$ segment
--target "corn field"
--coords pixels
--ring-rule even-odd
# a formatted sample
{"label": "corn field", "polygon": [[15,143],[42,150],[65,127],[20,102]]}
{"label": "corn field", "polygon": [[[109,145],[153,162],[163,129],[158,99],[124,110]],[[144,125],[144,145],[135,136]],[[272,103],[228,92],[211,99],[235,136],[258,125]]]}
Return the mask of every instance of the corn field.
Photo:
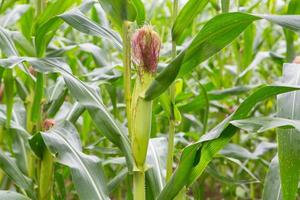
{"label": "corn field", "polygon": [[293,200],[300,199],[299,181],[300,173],[300,0],[0,0],[0,200],[190,200]]}

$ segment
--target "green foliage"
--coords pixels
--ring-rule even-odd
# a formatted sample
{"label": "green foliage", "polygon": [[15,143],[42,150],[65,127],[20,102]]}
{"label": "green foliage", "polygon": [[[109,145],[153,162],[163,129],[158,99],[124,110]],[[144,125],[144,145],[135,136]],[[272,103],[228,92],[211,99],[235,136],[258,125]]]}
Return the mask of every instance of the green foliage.
{"label": "green foliage", "polygon": [[[14,1],[1,1],[0,9],[0,199],[28,200],[103,199],[169,200],[174,199],[271,199],[294,200],[299,198],[300,155],[299,144],[300,119],[299,114],[299,56],[300,5],[298,0],[278,1],[178,0],[155,1],[143,0],[75,0],[58,0]],[[138,65],[131,55],[130,39],[135,30],[145,25],[151,25],[161,38],[161,49],[157,73],[144,74],[137,69]],[[174,129],[174,142],[167,134]],[[139,44],[150,43],[139,40]]]}

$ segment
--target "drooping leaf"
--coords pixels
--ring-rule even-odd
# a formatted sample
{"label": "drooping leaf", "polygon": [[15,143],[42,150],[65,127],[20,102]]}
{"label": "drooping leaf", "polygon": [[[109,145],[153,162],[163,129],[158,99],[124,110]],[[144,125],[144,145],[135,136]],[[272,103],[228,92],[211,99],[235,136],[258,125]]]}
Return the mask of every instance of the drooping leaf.
{"label": "drooping leaf", "polygon": [[285,128],[283,127],[290,128],[294,128],[300,131],[300,121],[298,120],[294,120],[276,117],[253,117],[255,118],[250,118],[246,119],[238,120],[231,121],[230,123],[239,128],[242,129],[246,130],[250,132],[256,132],[261,133],[266,131],[270,129],[279,128]]}
{"label": "drooping leaf", "polygon": [[132,3],[135,8],[136,12],[137,12],[136,21],[139,26],[143,26],[146,18],[146,12],[143,2],[140,0],[132,0]]}
{"label": "drooping leaf", "polygon": [[178,41],[180,37],[184,32],[184,30],[190,26],[196,17],[205,7],[209,1],[207,0],[200,0],[202,1],[196,0],[189,0],[184,6],[179,13],[178,16],[177,16],[172,29],[172,37],[173,41],[179,42]]}
{"label": "drooping leaf", "polygon": [[44,11],[40,13],[40,15],[37,20],[36,25],[36,29],[37,29],[52,18],[54,18],[58,15],[64,12],[68,9],[73,5],[80,1],[76,0],[67,0],[63,1],[57,0],[55,0],[48,3]]}
{"label": "drooping leaf", "polygon": [[55,115],[57,113],[64,102],[65,98],[67,94],[67,90],[65,86],[64,82],[62,78],[58,78],[57,82],[52,89],[51,93],[49,95],[49,99],[48,101],[50,105],[49,106],[47,109],[47,114],[49,118],[53,118]]}
{"label": "drooping leaf", "polygon": [[[19,133],[24,139],[27,139],[30,135],[24,127],[20,122],[18,118],[18,117],[22,116],[23,113],[19,113],[19,116],[17,115],[15,110],[13,110],[13,117],[11,121],[10,128],[15,131]],[[7,116],[6,115],[6,110],[2,105],[0,108],[0,124],[3,126],[5,126]],[[18,106],[18,104],[14,106]],[[20,111],[19,109],[18,112]]]}
{"label": "drooping leaf", "polygon": [[104,175],[100,164],[100,160],[96,157],[84,154],[82,151],[81,143],[76,128],[69,122],[65,121],[56,125],[47,132],[42,132],[41,134],[46,145],[53,154],[55,154],[58,162],[67,166],[71,168],[72,177],[77,190],[78,194],[81,199],[109,199],[108,194],[107,187],[105,181]]}
{"label": "drooping leaf", "polygon": [[[282,195],[284,200],[293,200],[296,198],[299,179],[300,177],[300,149],[299,145],[300,139],[300,131],[293,128],[286,129],[282,128],[277,128],[277,134],[278,152],[280,172],[282,191]],[[277,100],[277,113],[278,117],[288,118],[292,120],[300,120],[300,115],[299,108],[300,110],[299,97],[300,92],[291,92],[286,94],[278,95]],[[282,81],[284,84],[288,84],[296,86],[299,86],[300,74],[299,65],[293,64],[285,64],[283,67],[283,76]]]}
{"label": "drooping leaf", "polygon": [[20,194],[13,191],[0,190],[0,196],[1,200],[30,200],[29,198],[25,196]]}
{"label": "drooping leaf", "polygon": [[23,189],[32,197],[36,196],[35,195],[34,193],[32,181],[27,177],[23,174],[16,164],[12,158],[8,156],[1,150],[0,153],[0,168],[14,181],[16,185]]}
{"label": "drooping leaf", "polygon": [[[66,1],[52,2],[51,6],[48,7],[49,12],[45,12],[39,20],[38,24],[36,25],[35,42],[37,55],[40,57],[44,55],[47,47],[49,43],[53,37],[58,28],[60,27],[63,22],[60,18],[59,15],[61,14],[76,2],[77,1],[68,0]],[[85,9],[86,5],[84,4],[78,8],[80,10]]]}
{"label": "drooping leaf", "polygon": [[228,144],[220,151],[220,155],[221,154],[227,157],[238,159],[258,159],[258,157],[253,153],[239,145],[235,144]]}
{"label": "drooping leaf", "polygon": [[132,170],[134,161],[132,156],[130,144],[128,138],[120,124],[116,121],[112,117],[103,104],[99,96],[96,91],[83,82],[72,75],[70,71],[70,67],[64,62],[60,59],[56,58],[43,58],[21,57],[11,57],[7,59],[0,59],[0,64],[4,67],[11,68],[25,61],[29,62],[36,70],[44,73],[55,72],[61,73],[69,90],[74,97],[81,104],[88,110],[95,124],[96,128],[111,141],[119,147],[125,155],[129,169]]}
{"label": "drooping leaf", "polygon": [[119,123],[113,119],[111,115],[103,105],[96,92],[85,84],[79,80],[72,76],[64,76],[65,81],[67,86],[71,93],[77,100],[81,104],[87,109],[96,127],[103,134],[111,141],[119,147],[125,155],[129,169],[133,169],[133,163],[134,163],[132,155],[129,141],[123,129]]}
{"label": "drooping leaf", "polygon": [[162,138],[154,138],[150,139],[148,148],[147,157],[147,161],[146,161],[149,168],[147,171],[147,175],[149,182],[151,186],[151,191],[153,192],[153,196],[157,197],[163,188],[165,184],[166,161],[167,151],[167,142],[166,138],[160,137]]}
{"label": "drooping leaf", "polygon": [[[256,104],[270,97],[274,96],[278,94],[284,93],[300,89],[300,88],[296,87],[282,86],[263,86],[257,89],[242,102],[235,112],[225,119],[214,128],[206,134],[201,137],[199,141],[186,147],[183,151],[181,157],[179,164],[176,170],[172,176],[170,180],[166,185],[163,190],[159,195],[158,199],[171,199],[175,197],[182,188],[186,185],[190,185],[198,178],[199,178],[204,171],[206,167],[211,161],[216,154],[227,144],[238,129],[229,123],[232,120],[243,119],[247,117],[249,113]],[[187,181],[186,177],[190,177]]]}
{"label": "drooping leaf", "polygon": [[229,177],[221,174],[211,162],[206,168],[206,172],[207,172],[213,177],[222,182],[226,184],[241,184],[254,183],[258,183],[260,182],[256,176],[247,168],[244,165],[241,161],[237,159],[224,157],[225,159],[238,165],[240,169],[241,169],[247,173],[251,178],[251,179],[244,180],[232,177]]}
{"label": "drooping leaf", "polygon": [[120,36],[115,32],[114,31],[99,25],[89,19],[81,12],[77,9],[70,11],[63,14],[59,16],[61,18],[67,23],[73,27],[81,32],[91,35],[98,36],[108,39],[112,40],[113,43],[120,49],[122,49],[122,42]]}
{"label": "drooping leaf", "polygon": [[119,30],[121,30],[123,21],[127,20],[132,21],[137,20],[138,24],[142,25],[145,19],[145,9],[143,4],[141,0],[113,0],[109,1],[103,0],[98,0],[105,11],[106,11],[110,18],[112,20]]}
{"label": "drooping leaf", "polygon": [[226,13],[218,15],[207,22],[194,38],[187,48],[186,48],[174,59],[171,62],[153,81],[145,94],[145,100],[151,100],[157,97],[165,91],[178,76],[182,76],[190,72],[202,62],[206,60],[218,52],[233,41],[236,38],[252,23],[257,20],[265,19],[269,21],[289,29],[296,31],[300,30],[300,16],[294,15],[281,16],[271,15],[253,15],[245,13],[233,12],[235,13]]}
{"label": "drooping leaf", "polygon": [[15,24],[20,18],[27,10],[29,7],[29,5],[23,4],[17,4],[13,9],[8,12],[2,17],[0,19],[0,23],[1,27],[6,27]]}
{"label": "drooping leaf", "polygon": [[125,178],[128,174],[128,170],[125,168],[122,170],[107,184],[108,190],[110,193],[114,191],[120,184]]}
{"label": "drooping leaf", "polygon": [[[0,27],[0,44],[1,50],[7,57],[14,56],[19,56],[19,52],[18,52],[16,47],[14,43],[8,30],[4,29]],[[22,63],[21,65],[21,69],[29,75],[30,77],[34,79]]]}
{"label": "drooping leaf", "polygon": [[276,155],[272,160],[269,166],[269,169],[267,175],[265,179],[263,191],[263,200],[267,200],[271,199],[276,200],[280,200],[282,199],[281,186],[280,175],[279,168],[278,155]]}

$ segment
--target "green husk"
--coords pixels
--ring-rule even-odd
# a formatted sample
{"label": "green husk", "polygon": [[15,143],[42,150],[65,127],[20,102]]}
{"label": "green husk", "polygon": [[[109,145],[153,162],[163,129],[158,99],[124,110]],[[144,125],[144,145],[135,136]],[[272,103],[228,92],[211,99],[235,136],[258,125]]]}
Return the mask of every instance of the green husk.
{"label": "green husk", "polygon": [[133,93],[132,104],[131,109],[132,107],[132,149],[137,169],[144,172],[144,165],[146,157],[148,145],[149,140],[151,131],[152,107],[152,101],[146,101],[143,97],[146,90],[150,84],[153,79],[153,74],[148,72],[142,71],[137,78],[136,81]]}

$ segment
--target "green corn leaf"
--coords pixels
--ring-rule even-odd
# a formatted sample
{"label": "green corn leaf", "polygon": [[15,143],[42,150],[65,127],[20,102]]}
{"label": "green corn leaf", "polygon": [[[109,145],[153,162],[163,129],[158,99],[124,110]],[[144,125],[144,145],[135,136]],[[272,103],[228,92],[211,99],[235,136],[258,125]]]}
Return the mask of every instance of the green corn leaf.
{"label": "green corn leaf", "polygon": [[266,131],[270,129],[279,128],[294,128],[300,131],[300,120],[294,120],[276,117],[252,117],[254,118],[250,118],[239,120],[235,120],[230,122],[230,123],[239,128],[251,132],[256,132],[261,133]]}
{"label": "green corn leaf", "polygon": [[172,39],[178,43],[180,38],[183,34],[186,29],[191,26],[191,25],[196,17],[205,7],[208,3],[210,1],[206,0],[189,0],[184,6],[177,16],[172,29]]}
{"label": "green corn leaf", "polygon": [[7,68],[12,68],[21,63],[25,61],[29,62],[37,71],[45,73],[53,72],[57,72],[62,74],[64,78],[66,84],[69,90],[74,97],[81,104],[88,110],[91,116],[96,127],[103,134],[111,141],[119,147],[125,155],[129,169],[132,170],[134,161],[132,155],[129,141],[125,132],[118,122],[114,120],[103,104],[99,96],[96,91],[83,82],[72,75],[70,71],[70,67],[60,59],[54,58],[43,58],[21,57],[13,57],[6,59],[0,59],[0,65]]}
{"label": "green corn leaf", "polygon": [[[19,52],[18,52],[16,47],[11,36],[10,32],[7,30],[0,27],[0,44],[1,50],[7,57],[12,56],[19,56]],[[26,73],[32,78],[34,79],[30,73],[28,71],[22,63],[21,65],[21,69]]]}
{"label": "green corn leaf", "polygon": [[[289,30],[285,29],[284,28],[284,32],[286,41],[286,59],[288,62],[292,62],[295,57],[296,51],[295,53],[295,48],[294,43],[295,33]],[[294,0],[292,0],[289,2],[287,14],[291,15],[300,14],[300,1]]]}
{"label": "green corn leaf", "polygon": [[119,35],[114,31],[107,28],[101,26],[92,21],[81,12],[82,8],[81,6],[80,8],[69,11],[59,15],[50,19],[40,27],[37,31],[35,40],[39,45],[36,46],[39,52],[44,52],[46,47],[52,38],[56,31],[61,25],[64,21],[79,31],[84,33],[103,38],[106,38],[110,40],[115,44],[118,49],[122,49],[122,43]]}
{"label": "green corn leaf", "polygon": [[66,0],[64,1],[57,0],[49,2],[45,9],[40,15],[37,19],[36,24],[35,23],[36,29],[37,29],[52,18],[54,18],[67,10],[75,4],[79,2],[78,0]]}
{"label": "green corn leaf", "polygon": [[244,159],[242,160],[249,159],[258,159],[258,157],[253,153],[252,153],[248,150],[244,148],[243,147],[236,144],[229,143],[229,144],[224,147],[219,153],[227,157],[238,159]]}
{"label": "green corn leaf", "polygon": [[145,95],[145,99],[151,100],[157,97],[165,91],[172,83],[178,75],[182,76],[190,72],[202,62],[206,60],[218,52],[233,41],[236,38],[252,23],[257,20],[265,19],[271,22],[292,30],[296,31],[300,30],[300,16],[294,15],[279,16],[273,15],[253,15],[245,13],[236,12],[234,13],[226,13],[218,15],[207,22],[192,41],[190,45],[179,54],[155,79],[150,86]]}
{"label": "green corn leaf", "polygon": [[72,76],[64,76],[65,81],[67,86],[71,93],[77,100],[81,104],[87,109],[97,129],[107,137],[111,141],[119,147],[125,155],[127,160],[128,165],[130,170],[133,169],[133,162],[134,164],[133,158],[131,152],[130,144],[128,139],[119,123],[114,120],[111,115],[103,105],[96,92],[85,84],[79,80]]}
{"label": "green corn leaf", "polygon": [[79,136],[74,126],[69,122],[65,121],[56,125],[47,132],[42,132],[41,134],[46,145],[51,152],[51,153],[55,154],[58,162],[71,168],[71,172],[73,180],[79,196],[82,199],[109,199],[108,194],[107,187],[105,181],[104,175],[100,164],[100,160],[96,157],[87,155],[82,152],[82,148],[80,142]]}
{"label": "green corn leaf", "polygon": [[[186,185],[191,185],[195,180],[199,178],[204,171],[206,167],[211,161],[216,154],[228,143],[237,130],[237,128],[230,124],[230,121],[233,120],[243,119],[247,117],[249,113],[252,109],[257,103],[267,99],[278,94],[284,93],[300,89],[300,88],[296,87],[282,86],[262,86],[256,90],[242,102],[235,112],[220,123],[206,134],[201,137],[199,141],[186,147],[183,151],[181,157],[179,164],[176,170],[172,176],[170,180],[159,195],[158,199],[171,199],[175,197],[182,188]],[[190,179],[186,179],[187,176]]]}
{"label": "green corn leaf", "polygon": [[139,25],[143,25],[145,18],[145,9],[143,4],[141,0],[113,0],[109,1],[103,0],[98,0],[100,4],[107,13],[116,26],[117,26],[118,30],[122,30],[122,25],[123,21],[127,20],[132,21],[136,20]]}
{"label": "green corn leaf", "polygon": [[166,138],[160,137],[162,138],[151,138],[149,142],[147,156],[147,161],[146,161],[149,168],[147,171],[147,179],[148,179],[151,186],[151,190],[153,194],[153,196],[157,197],[158,195],[162,190],[165,184],[165,173],[166,169],[167,151],[167,142]]}
{"label": "green corn leaf", "polygon": [[66,118],[66,119],[74,124],[75,124],[77,120],[85,110],[84,106],[80,104],[77,101],[73,106],[69,113],[68,114]]}
{"label": "green corn leaf", "polygon": [[108,39],[112,40],[115,45],[120,49],[122,49],[122,42],[120,36],[115,32],[114,31],[104,27],[100,26],[86,17],[83,13],[76,9],[71,11],[70,11],[60,15],[58,16],[61,18],[67,23],[79,31],[90,35],[99,36]]}
{"label": "green corn leaf", "polygon": [[[16,111],[15,109],[18,109],[18,104],[15,104],[15,107],[13,111],[13,117],[11,121],[10,128],[15,131],[19,133],[24,139],[27,139],[30,135],[24,127],[20,122],[20,120],[18,120],[18,117],[22,116],[23,114],[22,112],[25,110],[18,110]],[[4,107],[0,107],[0,124],[3,126],[7,125],[6,124],[6,120],[7,116],[6,113],[6,109]],[[16,114],[19,113],[19,115]]]}
{"label": "green corn leaf", "polygon": [[[56,0],[54,1],[49,3],[46,8],[40,15],[35,25],[36,34],[35,41],[37,55],[40,57],[43,56],[47,45],[50,41],[56,31],[61,24],[62,23],[56,20],[57,16],[58,15],[64,12],[78,1],[76,0],[63,0],[65,1]],[[50,26],[47,29],[46,26]],[[40,37],[44,37],[43,39]],[[46,29],[47,31],[44,30]]]}
{"label": "green corn leaf", "polygon": [[230,0],[222,0],[221,3],[222,12],[225,13],[227,13],[229,11],[230,5]]}
{"label": "green corn leaf", "polygon": [[4,72],[4,82],[5,86],[4,90],[4,94],[6,98],[6,107],[7,113],[6,111],[7,118],[6,127],[9,128],[10,128],[10,126],[12,115],[14,100],[14,83],[13,70],[11,69],[6,69]]}
{"label": "green corn leaf", "polygon": [[269,169],[266,177],[265,180],[263,191],[263,200],[267,200],[271,199],[276,200],[282,200],[281,184],[280,177],[279,166],[278,155],[276,155],[272,160],[269,166]]}
{"label": "green corn leaf", "polygon": [[143,2],[140,0],[132,0],[132,3],[135,8],[135,9],[137,13],[136,17],[136,21],[139,26],[143,26],[146,18],[146,12]]}
{"label": "green corn leaf", "polygon": [[120,184],[125,178],[128,174],[128,170],[125,168],[119,172],[111,181],[109,181],[107,185],[108,189],[109,192],[113,192]]}
{"label": "green corn leaf", "polygon": [[0,18],[0,23],[1,27],[7,27],[11,25],[14,25],[20,18],[29,8],[29,5],[23,4],[19,4],[21,5],[16,5],[13,9],[6,13],[6,15]]}
{"label": "green corn leaf", "polygon": [[31,199],[27,197],[15,192],[11,191],[0,190],[0,198],[3,200],[29,200]]}
{"label": "green corn leaf", "polygon": [[258,183],[260,182],[250,170],[244,166],[243,167],[243,163],[239,160],[233,158],[227,157],[225,157],[223,158],[239,166],[239,168],[246,172],[251,178],[250,180],[243,180],[226,176],[219,172],[212,162],[211,164],[207,166],[206,171],[208,173],[215,178],[220,181],[226,184],[241,184],[254,183]]}
{"label": "green corn leaf", "polygon": [[1,150],[0,151],[0,167],[15,183],[17,185],[22,189],[26,191],[31,197],[34,197],[35,195],[34,193],[32,181],[27,177],[23,174],[14,161],[13,158],[12,158],[8,156]]}
{"label": "green corn leaf", "polygon": [[[277,134],[278,152],[280,172],[283,200],[292,200],[296,199],[298,185],[300,174],[300,156],[299,158],[300,150],[299,144],[300,140],[300,131],[293,128],[277,128]],[[288,118],[292,120],[300,120],[299,106],[299,92],[293,92],[285,94],[278,95],[277,100],[277,113],[278,117]],[[299,86],[300,74],[299,65],[293,64],[285,64],[283,68],[283,76],[282,80],[284,84],[285,83],[296,86]]]}
{"label": "green corn leaf", "polygon": [[57,113],[64,102],[65,98],[67,94],[67,90],[65,86],[64,82],[62,78],[59,78],[57,81],[57,82],[49,95],[49,100],[48,100],[50,105],[49,106],[47,109],[47,114],[49,118],[54,118],[55,114]]}
{"label": "green corn leaf", "polygon": [[[72,5],[76,1],[69,0],[65,1],[60,1],[60,3],[52,4],[53,8],[49,6],[47,9],[51,10],[53,9],[57,11],[51,13],[49,10],[49,14],[42,14],[42,16],[46,16],[44,18],[40,19],[36,26],[35,39],[35,44],[36,50],[38,57],[40,57],[44,56],[46,48],[56,32],[63,22],[60,18],[59,15],[61,15],[66,9]],[[86,8],[86,4],[84,4],[77,9],[82,10]],[[56,6],[61,6],[61,8],[56,8]],[[90,8],[90,6],[87,7]],[[63,4],[62,6],[61,3]]]}

